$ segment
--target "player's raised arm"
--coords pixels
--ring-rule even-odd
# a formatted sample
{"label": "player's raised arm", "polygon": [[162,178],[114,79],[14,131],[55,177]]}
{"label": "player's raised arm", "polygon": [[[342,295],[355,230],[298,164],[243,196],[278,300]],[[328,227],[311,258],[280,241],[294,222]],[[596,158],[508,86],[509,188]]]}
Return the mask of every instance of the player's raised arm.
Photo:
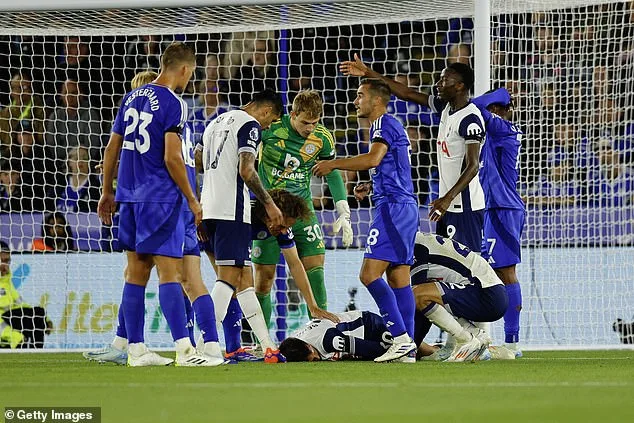
{"label": "player's raised arm", "polygon": [[344,75],[351,76],[357,76],[365,78],[380,79],[388,85],[392,93],[402,100],[410,101],[427,106],[429,99],[429,95],[415,90],[393,79],[379,73],[373,70],[368,66],[362,62],[357,53],[354,53],[354,61],[345,61],[340,64],[339,69]]}
{"label": "player's raised arm", "polygon": [[376,167],[381,161],[389,149],[385,144],[378,142],[373,142],[369,152],[367,153],[352,157],[347,157],[338,159],[319,161],[313,168],[313,174],[316,176],[325,176],[336,169],[358,171],[367,170]]}

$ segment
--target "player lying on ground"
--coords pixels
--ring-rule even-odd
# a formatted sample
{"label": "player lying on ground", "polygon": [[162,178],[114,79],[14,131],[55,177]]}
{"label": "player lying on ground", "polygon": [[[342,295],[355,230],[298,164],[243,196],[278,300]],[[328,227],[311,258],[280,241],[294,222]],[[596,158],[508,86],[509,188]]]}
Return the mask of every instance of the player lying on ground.
{"label": "player lying on ground", "polygon": [[[270,229],[270,220],[261,201],[256,199],[252,204],[251,240],[274,240],[281,250],[297,286],[304,298],[311,315],[321,319],[327,319],[337,323],[338,318],[335,314],[327,312],[318,306],[312,291],[310,283],[296,247],[292,227],[297,220],[307,219],[310,215],[310,211],[302,197],[292,194],[285,190],[277,189],[269,191],[270,196],[283,214],[283,222],[280,228]],[[254,361],[258,359],[243,349],[240,340],[242,313],[236,300],[232,299],[223,322],[226,346],[226,358],[238,361]],[[241,278],[241,286],[237,289],[238,295],[245,290],[254,290],[253,272],[250,266],[244,266]],[[252,327],[264,350],[271,349],[277,349],[268,332],[268,327],[264,332]],[[207,254],[212,264],[216,268],[213,245],[206,241],[200,246]],[[265,355],[265,361],[275,359]]]}
{"label": "player lying on ground", "polygon": [[480,177],[486,200],[482,254],[504,283],[509,300],[509,306],[504,316],[505,348],[513,352],[516,357],[521,357],[522,353],[518,346],[520,315],[522,304],[521,289],[516,272],[516,265],[521,262],[521,248],[520,241],[526,215],[524,203],[517,190],[519,175],[519,153],[523,134],[519,128],[510,121],[513,113],[513,101],[506,88],[498,88],[473,99],[473,103],[480,107],[486,126],[486,141],[482,148],[481,159]]}
{"label": "player lying on ground", "polygon": [[280,345],[280,350],[289,362],[314,361],[326,360],[331,361],[346,359],[372,360],[384,354],[393,343],[393,339],[381,316],[368,311],[352,311],[337,314],[340,321],[336,323],[326,320],[313,319],[286,339]]}
{"label": "player lying on ground", "polygon": [[[303,198],[311,212],[306,217],[297,221],[292,227],[298,252],[309,279],[313,293],[319,306],[323,309],[327,309],[327,298],[324,280],[324,269],[325,249],[321,227],[315,214],[310,186],[311,178],[311,169],[317,160],[335,159],[335,141],[329,130],[319,122],[323,111],[323,106],[320,94],[314,90],[299,91],[293,101],[291,112],[272,123],[271,127],[263,132],[258,168],[259,175],[265,188],[282,188]],[[280,255],[280,249],[274,238],[254,239],[251,258],[255,266],[255,287],[267,324],[269,324],[272,308],[270,291],[273,284]],[[339,217],[333,225],[334,233],[343,230],[343,247],[349,247],[353,241],[353,234],[345,186],[339,171],[332,171],[326,178]]]}
{"label": "player lying on ground", "polygon": [[416,243],[414,251],[415,261],[410,273],[417,310],[415,320],[415,341],[419,346],[433,323],[448,333],[453,340],[448,342],[448,347],[453,346],[452,352],[448,357],[448,361],[462,361],[478,359],[488,346],[491,340],[487,333],[474,327],[470,332],[456,319],[461,318],[475,322],[491,322],[500,319],[504,314],[508,305],[508,298],[503,284],[491,267],[483,258],[456,241],[436,235],[419,233],[416,236]]}

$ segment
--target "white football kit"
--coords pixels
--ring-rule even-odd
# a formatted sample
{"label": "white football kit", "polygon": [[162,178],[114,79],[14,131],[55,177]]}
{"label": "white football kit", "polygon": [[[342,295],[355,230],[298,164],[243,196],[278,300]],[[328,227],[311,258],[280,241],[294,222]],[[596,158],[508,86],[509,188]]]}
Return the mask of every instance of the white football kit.
{"label": "white football kit", "polygon": [[203,149],[203,164],[204,172],[201,197],[201,201],[203,212],[203,219],[229,220],[238,222],[251,223],[251,210],[249,190],[239,174],[239,153],[247,152],[256,155],[256,151],[261,138],[262,128],[255,119],[242,110],[233,110],[224,113],[213,120],[206,128],[202,137]]}
{"label": "white football kit", "polygon": [[[429,107],[441,116],[437,141],[437,159],[439,171],[439,197],[444,196],[455,185],[463,171],[467,144],[474,143],[481,144],[484,140],[484,121],[480,111],[473,103],[468,103],[465,107],[452,112],[449,105],[436,97],[429,96]],[[459,195],[454,198],[447,211],[455,213],[470,211],[481,210],[485,208],[484,193],[478,177],[476,175],[470,182],[468,187]]]}
{"label": "white football kit", "polygon": [[503,283],[486,260],[463,245],[453,240],[436,235],[418,232],[416,236],[415,251],[415,262],[410,271],[412,285],[428,282],[442,282],[455,286],[461,286],[475,284],[482,288],[488,288],[497,285],[503,285]]}

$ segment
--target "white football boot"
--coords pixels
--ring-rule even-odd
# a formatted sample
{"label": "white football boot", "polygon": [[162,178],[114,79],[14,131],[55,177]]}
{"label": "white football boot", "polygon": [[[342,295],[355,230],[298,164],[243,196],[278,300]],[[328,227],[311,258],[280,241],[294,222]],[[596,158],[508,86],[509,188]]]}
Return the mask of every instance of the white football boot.
{"label": "white football boot", "polygon": [[128,348],[128,356],[127,365],[130,367],[159,366],[165,366],[173,363],[175,361],[169,358],[163,357],[156,353],[149,350],[144,343],[136,343],[134,344],[130,344]]}

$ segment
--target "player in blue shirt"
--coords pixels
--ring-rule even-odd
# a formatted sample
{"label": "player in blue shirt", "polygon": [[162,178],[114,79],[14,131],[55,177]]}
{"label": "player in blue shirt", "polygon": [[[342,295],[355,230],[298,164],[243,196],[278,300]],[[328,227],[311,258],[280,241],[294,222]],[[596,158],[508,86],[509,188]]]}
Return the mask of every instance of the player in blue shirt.
{"label": "player in blue shirt", "polygon": [[[313,169],[315,176],[324,176],[336,169],[357,171],[370,170],[372,177],[374,210],[360,275],[361,282],[366,286],[376,302],[382,315],[394,338],[394,343],[384,354],[376,358],[376,362],[392,361],[416,352],[416,345],[412,342],[415,306],[409,280],[409,267],[413,262],[414,239],[419,223],[418,206],[411,177],[410,142],[402,125],[393,117],[385,113],[392,94],[387,84],[375,79],[362,79],[354,103],[360,118],[368,118],[372,123],[370,131],[371,148],[369,152],[358,156],[318,162]],[[387,274],[388,283],[381,276]],[[410,360],[415,361],[414,354]]]}
{"label": "player in blue shirt", "polygon": [[486,140],[481,153],[480,179],[484,191],[486,203],[482,249],[482,255],[488,262],[505,285],[510,304],[504,316],[505,345],[519,357],[522,353],[518,348],[520,311],[522,307],[521,289],[516,273],[516,265],[521,262],[521,251],[520,240],[525,221],[525,206],[517,190],[519,175],[519,155],[523,132],[511,122],[513,104],[511,96],[505,88],[497,88],[472,100],[480,108],[486,127]]}
{"label": "player in blue shirt", "polygon": [[379,79],[387,84],[396,97],[422,105],[429,105],[434,112],[440,115],[437,142],[437,154],[439,185],[439,197],[430,203],[429,221],[436,222],[436,233],[456,240],[476,251],[481,248],[485,201],[484,195],[478,176],[479,158],[481,146],[485,135],[483,118],[479,109],[469,101],[469,92],[474,81],[473,70],[463,63],[451,63],[442,72],[437,85],[438,97],[417,91],[369,68],[355,55],[355,61],[344,61],[339,67],[344,75],[352,75]]}
{"label": "player in blue shirt", "polygon": [[[153,265],[157,265],[159,276],[159,300],[176,345],[176,364],[184,366],[210,365],[210,361],[197,353],[190,341],[186,327],[181,274],[185,229],[181,214],[182,204],[186,201],[198,224],[202,217],[201,206],[189,183],[183,158],[180,134],[187,117],[187,106],[176,93],[182,91],[190,80],[196,64],[193,50],[179,41],[167,47],[161,59],[161,72],[154,82],[133,90],[125,95],[114,123],[110,139],[104,155],[104,172],[102,194],[98,207],[99,216],[105,224],[111,224],[117,201],[120,205],[119,242],[127,252],[127,270],[122,299],[123,312],[129,345],[128,354],[128,366],[165,365],[164,359],[147,349],[144,343],[145,288]],[[113,192],[113,180],[117,159],[119,159],[116,198]]]}

